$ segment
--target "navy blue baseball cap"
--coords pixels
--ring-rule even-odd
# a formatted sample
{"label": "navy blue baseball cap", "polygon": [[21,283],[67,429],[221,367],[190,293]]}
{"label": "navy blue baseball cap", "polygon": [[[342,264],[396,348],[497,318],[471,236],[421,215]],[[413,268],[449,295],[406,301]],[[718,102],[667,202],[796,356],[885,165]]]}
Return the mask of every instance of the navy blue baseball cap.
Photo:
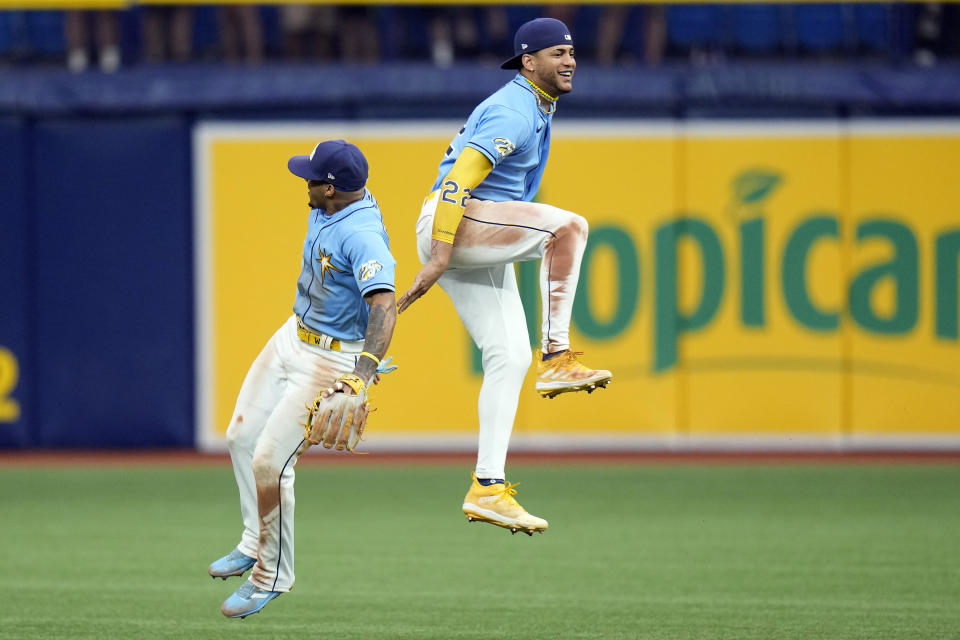
{"label": "navy blue baseball cap", "polygon": [[562,21],[552,18],[543,17],[534,19],[525,23],[519,27],[516,33],[514,43],[514,56],[501,65],[501,69],[520,69],[522,55],[557,45],[573,45],[572,37],[568,28]]}
{"label": "navy blue baseball cap", "polygon": [[368,178],[368,163],[360,149],[351,143],[338,139],[319,142],[310,155],[295,155],[288,160],[288,168],[293,174],[305,179],[327,182],[340,191],[355,191],[364,187]]}

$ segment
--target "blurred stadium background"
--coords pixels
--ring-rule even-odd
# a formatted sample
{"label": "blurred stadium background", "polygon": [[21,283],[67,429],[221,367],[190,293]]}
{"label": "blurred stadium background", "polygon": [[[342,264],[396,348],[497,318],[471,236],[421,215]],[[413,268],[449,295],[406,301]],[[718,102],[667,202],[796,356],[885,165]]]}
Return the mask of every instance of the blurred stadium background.
{"label": "blurred stadium background", "polygon": [[[0,0],[0,512],[3,517],[0,638],[457,638],[946,640],[960,637],[960,491],[960,204],[960,3],[322,4],[98,0]],[[609,390],[541,401],[526,380],[511,448],[509,480],[522,482],[522,504],[551,521],[549,533],[532,539],[464,521],[459,509],[475,447],[477,355],[444,295],[435,290],[402,317],[390,352],[400,367],[376,391],[365,456],[313,453],[297,466],[297,589],[244,623],[224,620],[216,608],[237,584],[208,580],[204,568],[234,543],[241,524],[222,433],[247,366],[291,309],[302,243],[303,185],[286,172],[286,159],[325,138],[348,137],[365,151],[399,264],[396,286],[405,289],[419,266],[413,247],[414,222],[441,155],[473,106],[511,77],[497,68],[519,23],[544,14],[570,23],[579,55],[573,93],[560,100],[541,200],[585,214],[592,226],[571,330],[587,361],[615,372]],[[517,267],[533,343],[538,325],[535,263]]]}
{"label": "blurred stadium background", "polygon": [[[515,431],[515,450],[957,450],[960,446],[958,299],[960,116],[960,5],[950,3],[398,4],[244,4],[102,0],[1,0],[0,8],[0,157],[3,233],[0,237],[0,446],[7,449],[172,448],[223,450],[222,431],[246,367],[290,308],[300,252],[302,187],[285,173],[285,159],[325,137],[349,137],[372,158],[371,188],[383,205],[399,261],[398,290],[407,287],[417,267],[412,238],[414,219],[443,149],[473,105],[509,78],[497,68],[519,23],[547,14],[570,22],[580,60],[574,92],[563,98],[556,118],[553,153],[540,199],[585,214],[593,227],[573,324],[578,347],[617,376],[606,392],[542,403],[526,388]],[[401,367],[382,387],[369,445],[374,450],[472,450],[478,373],[474,351],[444,296],[437,291],[401,321],[392,351]],[[537,324],[535,266],[518,267],[534,335]],[[428,403],[421,392],[424,379],[436,386]]]}

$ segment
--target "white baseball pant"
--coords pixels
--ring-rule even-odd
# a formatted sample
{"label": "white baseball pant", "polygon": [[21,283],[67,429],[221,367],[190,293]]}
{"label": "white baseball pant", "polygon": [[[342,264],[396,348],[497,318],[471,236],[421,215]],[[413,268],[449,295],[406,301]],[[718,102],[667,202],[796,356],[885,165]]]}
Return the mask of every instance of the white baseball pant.
{"label": "white baseball pant", "polygon": [[303,342],[298,337],[296,316],[291,316],[270,339],[251,366],[242,385],[226,436],[240,495],[241,512],[244,528],[238,549],[247,556],[258,558],[249,578],[256,586],[273,591],[289,591],[294,583],[294,467],[301,453],[306,450],[303,423],[307,416],[306,404],[312,403],[318,392],[333,385],[337,377],[354,369],[357,355],[324,349]]}
{"label": "white baseball pant", "polygon": [[[531,361],[531,351],[513,263],[541,258],[540,281],[542,312],[541,346],[545,353],[569,349],[569,326],[582,258],[588,236],[588,223],[582,216],[545,204],[522,202],[498,202],[469,199],[456,235],[449,266],[438,281],[453,303],[461,320],[482,354],[483,378],[478,404],[479,418],[478,458],[475,475],[482,478],[504,478],[505,462],[522,383]],[[417,226],[418,254],[423,264],[429,259],[433,224],[439,193],[433,193],[425,200]]]}

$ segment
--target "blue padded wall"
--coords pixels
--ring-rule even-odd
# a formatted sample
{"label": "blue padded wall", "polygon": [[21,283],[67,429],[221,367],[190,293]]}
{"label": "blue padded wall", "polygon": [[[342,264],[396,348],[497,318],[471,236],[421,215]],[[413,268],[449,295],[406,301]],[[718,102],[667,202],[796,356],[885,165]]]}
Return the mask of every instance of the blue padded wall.
{"label": "blue padded wall", "polygon": [[39,446],[96,447],[193,446],[193,373],[189,135],[188,122],[178,117],[149,118],[49,119],[36,124],[33,156],[36,185],[36,307],[44,311],[33,319],[37,329],[38,405]]}
{"label": "blue padded wall", "polygon": [[30,274],[28,260],[29,244],[26,179],[27,134],[21,120],[16,118],[0,118],[0,148],[4,151],[0,156],[0,280],[0,380],[0,447],[20,447],[33,445],[30,429],[31,385],[35,363],[29,346],[30,310],[28,295]]}

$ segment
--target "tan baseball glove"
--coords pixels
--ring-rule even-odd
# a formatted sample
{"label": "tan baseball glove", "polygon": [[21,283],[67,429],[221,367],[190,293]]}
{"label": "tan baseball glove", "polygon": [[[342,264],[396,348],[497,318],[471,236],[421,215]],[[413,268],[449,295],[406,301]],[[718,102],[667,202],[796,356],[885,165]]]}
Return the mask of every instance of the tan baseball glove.
{"label": "tan baseball glove", "polygon": [[327,389],[318,394],[312,405],[307,405],[308,413],[305,425],[305,439],[311,444],[321,444],[326,448],[334,447],[339,451],[346,450],[353,453],[362,437],[368,415],[371,409],[366,392],[366,385],[360,377],[353,374],[344,374],[338,378],[333,387]]}

